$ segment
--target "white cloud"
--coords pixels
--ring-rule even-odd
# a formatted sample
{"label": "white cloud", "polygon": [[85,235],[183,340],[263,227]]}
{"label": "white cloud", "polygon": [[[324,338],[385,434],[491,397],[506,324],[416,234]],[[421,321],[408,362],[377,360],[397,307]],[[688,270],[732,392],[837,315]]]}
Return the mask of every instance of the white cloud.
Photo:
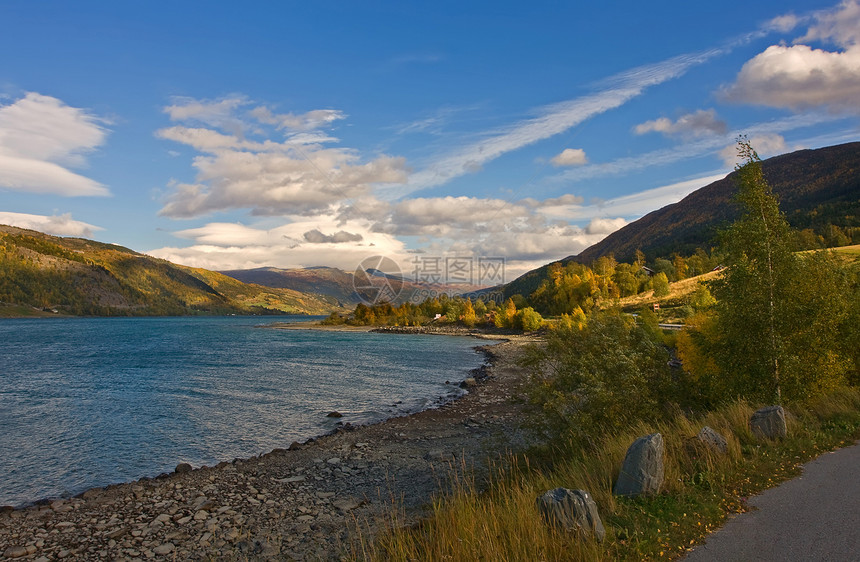
{"label": "white cloud", "polygon": [[36,193],[57,194],[67,196],[101,196],[110,195],[108,189],[98,182],[69,170],[68,167],[80,167],[86,164],[84,156],[98,147],[104,142],[107,132],[101,124],[102,120],[81,109],[68,106],[58,99],[32,92],[8,105],[0,106],[0,188]]}
{"label": "white cloud", "polygon": [[[825,107],[837,111],[860,111],[860,4],[855,0],[842,2],[838,9],[813,15],[815,23],[793,46],[773,45],[743,65],[734,83],[722,90],[722,97],[731,101],[799,110],[812,107]],[[830,51],[798,42],[828,41],[844,49],[840,51]]]}
{"label": "white cloud", "polygon": [[[766,158],[790,151],[783,136],[778,134],[765,134],[763,135],[754,136],[749,139],[750,144],[756,151],[761,158]],[[738,147],[736,143],[727,146],[718,153],[727,167],[733,167],[739,163],[737,151]]]}
{"label": "white cloud", "polygon": [[837,45],[845,47],[856,45],[860,42],[860,3],[856,0],[846,0],[841,3],[837,9],[818,12],[814,17],[816,23],[811,26],[805,35],[795,41],[798,42],[819,40],[824,41],[831,41]]}
{"label": "white cloud", "polygon": [[776,107],[783,107],[796,110],[818,106],[826,106],[836,110],[860,110],[860,48],[855,47],[843,52],[831,52],[802,45],[789,46],[773,45],[744,65],[734,84],[722,93],[727,100]]}
{"label": "white cloud", "polygon": [[616,218],[608,218],[594,217],[585,229],[588,234],[600,234],[607,235],[627,225],[629,223],[625,219],[620,217]]}
{"label": "white cloud", "polygon": [[47,216],[9,212],[0,212],[0,224],[4,224],[37,231],[58,236],[69,236],[91,238],[94,231],[104,230],[100,227],[72,219],[71,214],[67,213],[62,215]]}
{"label": "white cloud", "polygon": [[587,163],[587,158],[584,149],[579,149],[565,148],[562,152],[551,159],[551,163],[555,166],[559,167],[562,166],[579,166]]}
{"label": "white cloud", "polygon": [[[388,205],[384,210],[384,217],[373,224],[371,230],[398,236],[415,237],[426,245],[421,250],[432,255],[502,256],[506,258],[513,269],[531,267],[539,260],[548,261],[576,253],[603,238],[611,228],[619,228],[623,222],[616,219],[595,222],[589,231],[560,219],[570,208],[580,206],[582,198],[571,193],[559,197],[539,200],[529,198],[518,201],[507,201],[492,198],[462,197],[415,198]],[[377,214],[382,209],[370,205]]]}
{"label": "white cloud", "polygon": [[352,271],[366,258],[375,255],[384,255],[392,258],[404,267],[408,266],[410,255],[402,242],[386,234],[370,231],[366,223],[355,221],[347,223],[348,234],[362,239],[321,244],[307,241],[303,234],[316,230],[322,232],[336,231],[338,225],[337,218],[332,215],[320,215],[309,219],[295,216],[287,218],[290,222],[272,228],[268,228],[229,223],[209,223],[201,227],[179,231],[174,235],[194,242],[189,248],[165,247],[146,252],[153,256],[186,265],[216,270],[243,269],[262,267],[296,268],[326,265]]}
{"label": "white cloud", "polygon": [[378,224],[377,227],[383,231],[401,235],[449,236],[454,232],[497,232],[514,226],[517,222],[530,219],[533,215],[528,209],[521,205],[503,200],[462,196],[458,197],[445,197],[408,199],[395,204],[386,224]]}
{"label": "white cloud", "polygon": [[673,121],[665,117],[639,124],[634,128],[634,132],[638,135],[654,132],[658,132],[668,135],[677,135],[693,137],[698,137],[710,135],[724,135],[728,129],[725,122],[717,118],[715,110],[699,110],[693,113],[686,114]]}
{"label": "white cloud", "polygon": [[539,208],[545,211],[546,209],[564,206],[575,205],[579,205],[584,201],[583,197],[572,194],[564,194],[558,197],[541,200],[537,200],[532,198],[527,198],[520,201],[522,203],[534,208]]}
{"label": "white cloud", "polygon": [[[255,215],[280,215],[324,213],[343,201],[369,196],[372,186],[379,183],[401,183],[406,180],[407,172],[404,159],[382,155],[364,163],[355,151],[344,148],[327,148],[322,144],[336,140],[316,129],[344,117],[341,112],[333,110],[316,110],[300,115],[276,115],[263,105],[251,109],[248,114],[261,123],[281,129],[299,130],[282,142],[264,138],[260,140],[223,132],[215,125],[209,128],[179,125],[162,129],[156,132],[157,137],[188,145],[201,153],[194,158],[192,164],[197,172],[194,183],[170,182],[171,190],[160,213],[165,216],[189,218],[232,209],[250,209]],[[243,97],[215,104],[185,100],[181,106],[171,106],[167,111],[172,115],[210,123],[229,123],[242,117],[233,113],[238,107],[246,105]],[[242,121],[244,130],[252,130],[253,126]],[[253,134],[258,137],[267,133],[261,129]]]}

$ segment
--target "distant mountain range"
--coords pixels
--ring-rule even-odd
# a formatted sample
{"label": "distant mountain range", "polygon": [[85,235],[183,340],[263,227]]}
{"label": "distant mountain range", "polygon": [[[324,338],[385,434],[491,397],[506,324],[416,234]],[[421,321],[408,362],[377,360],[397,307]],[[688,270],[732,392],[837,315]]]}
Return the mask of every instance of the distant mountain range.
{"label": "distant mountain range", "polygon": [[338,299],[328,295],[244,283],[228,276],[208,270],[182,266],[148,256],[120,246],[76,238],[61,238],[30,230],[0,225],[0,316],[13,316],[40,313],[58,313],[76,315],[175,315],[198,314],[324,314],[341,309]]}
{"label": "distant mountain range", "polygon": [[244,270],[226,270],[221,273],[243,282],[279,288],[286,288],[301,292],[312,292],[332,297],[342,306],[352,307],[361,302],[375,302],[380,294],[374,289],[361,289],[370,285],[377,287],[378,283],[368,281],[367,275],[374,277],[380,282],[382,277],[388,279],[396,296],[393,300],[396,305],[407,300],[420,302],[429,297],[444,293],[450,295],[467,293],[480,290],[483,286],[456,284],[417,284],[406,276],[387,274],[381,271],[367,270],[363,279],[355,280],[355,273],[329,267],[313,267],[298,269],[282,269],[267,267]]}
{"label": "distant mountain range", "polygon": [[315,293],[328,296],[345,306],[360,303],[360,298],[354,289],[353,274],[336,268],[326,267],[315,267],[299,269],[281,269],[270,267],[252,269],[220,271],[225,275],[245,283],[250,283],[275,288],[283,288],[305,293]]}
{"label": "distant mountain range", "polygon": [[[781,208],[794,228],[821,228],[829,224],[845,227],[860,227],[860,141],[812,150],[802,150],[763,160],[763,173],[779,199]],[[563,264],[574,260],[587,266],[602,256],[613,255],[618,261],[631,263],[637,249],[641,250],[649,261],[658,257],[669,258],[675,253],[690,255],[699,247],[707,250],[717,245],[717,233],[739,216],[740,211],[732,200],[736,190],[736,172],[732,172],[723,179],[698,189],[680,201],[652,212],[611,234],[601,241],[578,254],[560,260]],[[531,294],[546,276],[548,264],[523,275],[503,288],[506,296]]]}

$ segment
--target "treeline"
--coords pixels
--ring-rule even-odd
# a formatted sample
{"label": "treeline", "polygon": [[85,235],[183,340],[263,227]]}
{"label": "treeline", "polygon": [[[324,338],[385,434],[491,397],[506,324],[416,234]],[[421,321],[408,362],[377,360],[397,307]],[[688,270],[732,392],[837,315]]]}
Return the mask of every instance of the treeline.
{"label": "treeline", "polygon": [[[350,316],[334,312],[323,322],[330,325],[422,326],[431,323],[462,325],[468,327],[492,327],[534,331],[543,325],[545,315],[564,322],[573,321],[579,322],[588,312],[605,307],[612,300],[653,290],[656,297],[669,295],[669,283],[711,271],[718,263],[718,257],[700,250],[688,257],[677,256],[672,260],[657,259],[646,267],[643,256],[640,262],[631,264],[618,263],[611,257],[601,257],[590,267],[575,262],[550,264],[546,277],[535,291],[527,296],[516,294],[497,304],[498,293],[489,292],[474,298],[444,295],[428,299],[419,304],[406,302],[398,306],[385,302],[368,305],[361,302]],[[700,287],[690,299],[690,314],[700,303],[712,300],[706,289]]]}
{"label": "treeline", "polygon": [[472,298],[442,294],[438,297],[430,298],[419,304],[408,302],[395,306],[387,302],[383,302],[370,305],[359,303],[352,314],[346,315],[334,312],[321,323],[328,325],[337,325],[344,324],[362,326],[423,326],[431,324],[448,325],[461,325],[467,327],[491,327],[530,331],[538,330],[543,324],[543,317],[529,306],[518,308],[513,299],[509,299],[499,306],[490,294],[483,298]]}

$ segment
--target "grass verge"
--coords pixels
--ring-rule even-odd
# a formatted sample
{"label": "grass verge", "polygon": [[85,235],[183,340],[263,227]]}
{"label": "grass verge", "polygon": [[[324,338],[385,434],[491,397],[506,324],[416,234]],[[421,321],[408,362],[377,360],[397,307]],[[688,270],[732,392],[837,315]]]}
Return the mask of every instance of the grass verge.
{"label": "grass verge", "polygon": [[[506,467],[497,468],[487,490],[480,493],[467,471],[461,471],[451,492],[433,502],[431,516],[417,524],[381,533],[372,541],[359,537],[348,557],[359,560],[629,560],[677,558],[702,541],[712,531],[721,526],[729,514],[747,511],[746,498],[799,474],[801,465],[823,452],[847,445],[860,437],[860,389],[843,389],[789,408],[788,438],[766,443],[753,437],[747,423],[754,409],[743,401],[731,404],[693,420],[680,413],[660,424],[640,424],[621,433],[602,436],[587,450],[569,444],[511,460]],[[534,503],[540,493],[559,486],[589,490],[596,502],[608,534],[602,543],[577,540],[574,535],[548,527],[541,518]],[[628,447],[637,437],[654,432],[662,432],[666,448],[664,488],[660,494],[652,498],[629,499],[612,496],[611,489]],[[706,424],[727,437],[728,453],[722,456],[699,444],[693,437]],[[404,519],[391,515],[394,526]]]}

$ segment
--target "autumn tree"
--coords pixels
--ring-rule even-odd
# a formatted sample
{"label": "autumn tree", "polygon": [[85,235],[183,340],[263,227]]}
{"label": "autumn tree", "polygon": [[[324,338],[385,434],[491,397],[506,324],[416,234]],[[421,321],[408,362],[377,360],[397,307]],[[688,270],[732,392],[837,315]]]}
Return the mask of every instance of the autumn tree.
{"label": "autumn tree", "polygon": [[655,274],[651,281],[654,294],[655,297],[659,297],[668,296],[670,293],[669,282],[666,274],[662,272]]}
{"label": "autumn tree", "polygon": [[466,299],[463,306],[461,319],[463,323],[468,327],[474,327],[477,321],[477,317],[475,309],[472,304],[471,299]]}
{"label": "autumn tree", "polygon": [[748,141],[740,139],[739,152],[743,163],[737,167],[738,193],[736,198],[742,209],[742,215],[721,237],[726,266],[723,275],[710,283],[709,288],[717,300],[711,352],[730,394],[778,402],[802,398],[836,385],[848,368],[845,356],[840,352],[839,331],[848,307],[846,300],[847,286],[843,269],[833,256],[823,251],[801,258],[793,253],[794,236],[763,173],[760,159]]}

